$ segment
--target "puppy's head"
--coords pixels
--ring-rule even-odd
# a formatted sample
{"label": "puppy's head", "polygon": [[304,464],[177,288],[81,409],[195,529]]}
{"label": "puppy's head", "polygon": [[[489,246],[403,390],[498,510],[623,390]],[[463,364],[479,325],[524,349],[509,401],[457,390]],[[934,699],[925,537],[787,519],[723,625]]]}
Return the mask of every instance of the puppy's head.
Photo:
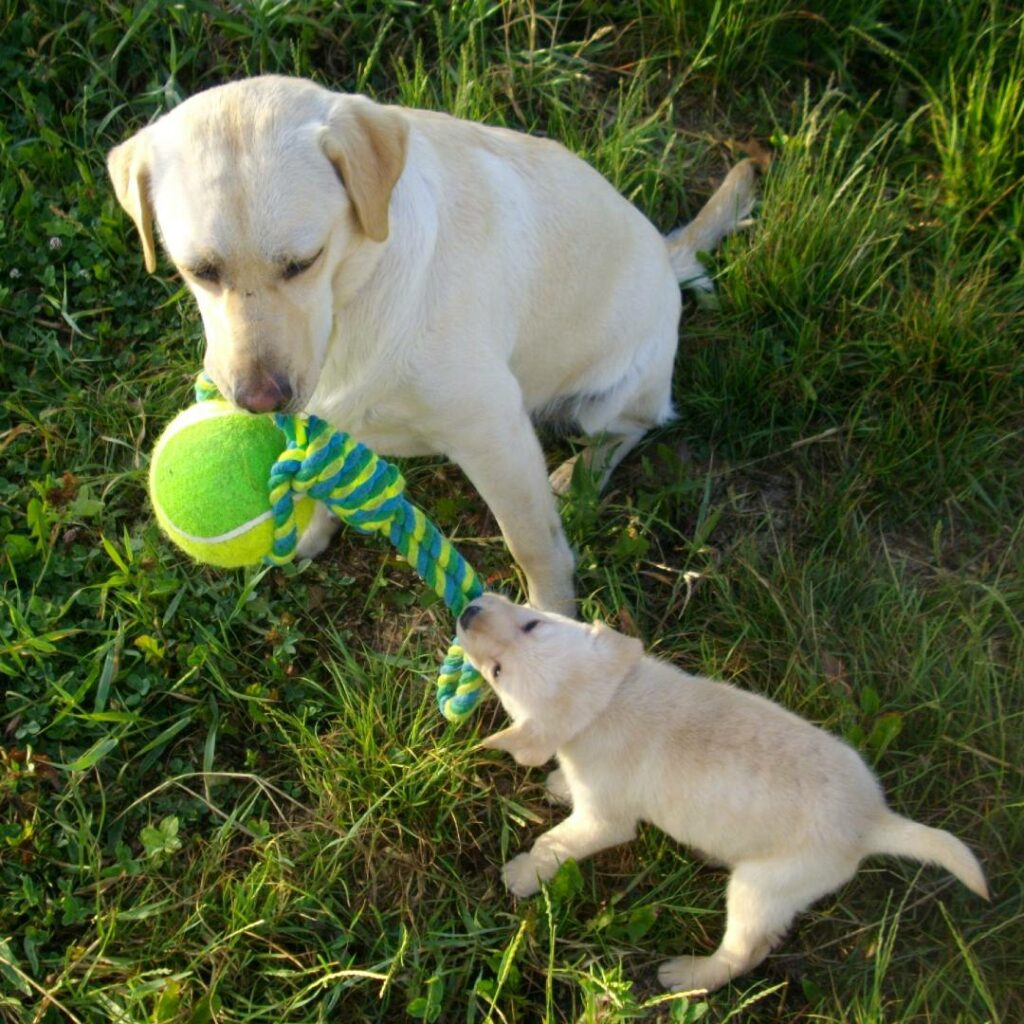
{"label": "puppy's head", "polygon": [[541,763],[588,725],[608,704],[622,680],[643,656],[641,641],[621,635],[602,623],[589,625],[558,615],[518,606],[498,594],[486,594],[472,602],[458,619],[457,636],[470,662],[483,674],[515,723],[529,723],[529,729],[517,733],[529,738],[529,750],[518,751],[502,743],[522,763]]}
{"label": "puppy's head", "polygon": [[137,226],[148,271],[156,268],[156,234],[197,300],[207,335],[206,368],[224,395],[249,410],[302,409],[316,387],[334,325],[335,291],[343,296],[363,283],[389,234],[388,203],[405,163],[407,126],[402,114],[358,96],[337,95],[303,80],[266,76],[228,84],[198,94],[111,151],[107,165],[118,199]]}

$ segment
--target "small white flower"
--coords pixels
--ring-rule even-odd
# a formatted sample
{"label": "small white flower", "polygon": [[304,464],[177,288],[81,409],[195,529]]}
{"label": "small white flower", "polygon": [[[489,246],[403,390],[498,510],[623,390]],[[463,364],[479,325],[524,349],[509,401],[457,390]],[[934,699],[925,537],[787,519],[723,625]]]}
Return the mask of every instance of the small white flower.
{"label": "small white flower", "polygon": [[62,239],[56,236],[51,236],[48,242],[50,250],[56,250],[62,248],[63,244]]}
{"label": "small white flower", "polygon": [[21,271],[17,268],[12,268],[9,272],[9,277],[12,279],[16,279],[21,277]]}

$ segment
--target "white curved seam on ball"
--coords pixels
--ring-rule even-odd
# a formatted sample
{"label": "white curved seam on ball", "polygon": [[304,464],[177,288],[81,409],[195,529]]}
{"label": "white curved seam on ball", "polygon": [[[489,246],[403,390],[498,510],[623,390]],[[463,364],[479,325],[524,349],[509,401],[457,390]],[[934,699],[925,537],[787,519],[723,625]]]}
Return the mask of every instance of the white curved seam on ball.
{"label": "white curved seam on ball", "polygon": [[[255,528],[260,524],[273,517],[273,509],[268,511],[224,533],[214,536],[201,536],[193,535],[180,528],[171,518],[164,513],[168,523],[177,534],[186,540],[202,544],[216,544],[232,540]],[[300,493],[293,498],[296,505],[308,496]]]}

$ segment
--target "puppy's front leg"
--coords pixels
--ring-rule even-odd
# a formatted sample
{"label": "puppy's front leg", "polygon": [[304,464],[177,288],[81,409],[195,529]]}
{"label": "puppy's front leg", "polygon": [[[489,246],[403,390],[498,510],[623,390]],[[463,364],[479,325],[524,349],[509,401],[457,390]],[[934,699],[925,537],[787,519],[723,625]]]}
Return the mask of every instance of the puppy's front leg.
{"label": "puppy's front leg", "polygon": [[543,453],[522,399],[518,383],[508,370],[501,370],[503,378],[487,397],[492,401],[474,406],[475,416],[460,418],[463,427],[457,436],[450,437],[445,446],[446,455],[459,464],[495,516],[511,554],[526,576],[529,602],[533,607],[572,616],[575,612],[573,578],[574,560],[565,537],[555,501],[550,489]]}
{"label": "puppy's front leg", "polygon": [[541,883],[551,879],[562,862],[569,858],[580,860],[602,850],[633,839],[636,832],[635,820],[611,819],[596,815],[588,808],[577,808],[568,818],[541,836],[528,853],[520,854],[504,865],[502,876],[507,888],[516,896],[525,897],[538,892]]}
{"label": "puppy's front leg", "polygon": [[532,767],[543,764],[554,756],[556,747],[555,742],[548,738],[543,729],[535,719],[526,719],[481,740],[480,746],[484,748],[502,750],[511,754],[519,764]]}

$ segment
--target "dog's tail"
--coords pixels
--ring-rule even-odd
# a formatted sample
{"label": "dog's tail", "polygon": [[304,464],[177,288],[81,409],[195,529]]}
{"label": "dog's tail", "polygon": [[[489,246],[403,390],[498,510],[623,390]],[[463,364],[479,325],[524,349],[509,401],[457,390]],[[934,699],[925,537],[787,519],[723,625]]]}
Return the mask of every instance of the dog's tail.
{"label": "dog's tail", "polygon": [[963,842],[948,832],[920,824],[886,810],[866,839],[869,852],[906,857],[924,862],[937,864],[951,873],[973,892],[985,899],[989,900],[989,892],[982,868],[974,855]]}
{"label": "dog's tail", "polygon": [[726,235],[736,230],[751,213],[755,199],[755,165],[753,160],[745,159],[732,168],[722,183],[692,222],[670,233],[665,239],[671,264],[678,280],[685,287],[707,292],[714,290],[705,268],[698,258],[699,253],[712,251]]}

